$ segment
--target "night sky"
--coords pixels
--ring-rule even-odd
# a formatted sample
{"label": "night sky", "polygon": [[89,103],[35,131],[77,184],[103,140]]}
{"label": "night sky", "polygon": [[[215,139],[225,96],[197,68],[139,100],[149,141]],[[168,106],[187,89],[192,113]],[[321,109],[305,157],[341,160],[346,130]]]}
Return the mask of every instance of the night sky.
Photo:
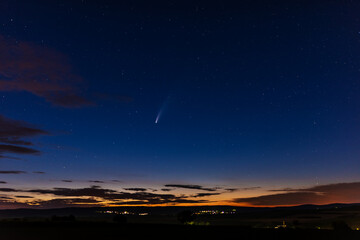
{"label": "night sky", "polygon": [[337,1],[134,1],[24,1],[5,0],[0,3],[0,208],[32,207],[43,208],[75,206],[172,205],[210,205],[269,206],[360,202],[360,56],[360,2],[351,0]]}

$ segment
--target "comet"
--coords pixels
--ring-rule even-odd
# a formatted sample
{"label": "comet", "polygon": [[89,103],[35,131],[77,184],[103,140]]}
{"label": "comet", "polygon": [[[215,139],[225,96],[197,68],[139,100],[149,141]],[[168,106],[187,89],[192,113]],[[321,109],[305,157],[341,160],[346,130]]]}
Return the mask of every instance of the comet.
{"label": "comet", "polygon": [[162,114],[162,111],[160,110],[157,115],[155,120],[155,124],[157,124]]}
{"label": "comet", "polygon": [[159,110],[155,120],[155,124],[159,124],[158,123],[163,113],[166,109],[169,103],[170,96],[168,96],[165,100],[161,106],[161,108]]}

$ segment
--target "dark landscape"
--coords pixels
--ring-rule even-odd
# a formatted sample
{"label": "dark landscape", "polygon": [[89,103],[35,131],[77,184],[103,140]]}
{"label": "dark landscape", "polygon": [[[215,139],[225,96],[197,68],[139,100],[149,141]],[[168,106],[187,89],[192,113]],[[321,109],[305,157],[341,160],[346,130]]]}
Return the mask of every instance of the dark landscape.
{"label": "dark landscape", "polygon": [[128,207],[106,208],[76,208],[54,209],[28,209],[0,210],[0,222],[1,236],[5,239],[61,239],[142,239],[146,238],[167,239],[172,236],[176,239],[340,239],[360,239],[360,204],[333,204],[324,206],[308,205],[293,207],[265,208],[253,208],[221,206],[185,207]]}

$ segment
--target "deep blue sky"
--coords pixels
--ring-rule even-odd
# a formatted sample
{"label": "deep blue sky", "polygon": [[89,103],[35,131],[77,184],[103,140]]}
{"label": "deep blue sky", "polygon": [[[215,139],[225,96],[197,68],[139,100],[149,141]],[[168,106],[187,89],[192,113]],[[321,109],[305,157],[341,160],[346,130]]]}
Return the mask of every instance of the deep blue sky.
{"label": "deep blue sky", "polygon": [[[55,187],[71,187],[76,188],[89,186],[88,180],[110,181],[119,180],[123,184],[114,188],[141,186],[159,189],[167,184],[182,184],[224,188],[243,188],[256,187],[257,193],[234,191],[220,199],[225,201],[234,197],[255,196],[266,193],[269,189],[290,187],[294,188],[359,181],[360,81],[360,35],[359,2],[349,1],[158,1],[24,1],[2,1],[0,19],[0,79],[1,115],[8,120],[47,132],[27,135],[0,135],[6,145],[12,139],[29,139],[33,145],[25,145],[40,152],[20,154],[6,146],[1,151],[1,170],[26,170],[27,174],[5,174],[2,179],[12,188]],[[159,122],[154,122],[161,111]],[[38,175],[32,171],[46,172]],[[64,178],[73,182],[63,183]],[[16,160],[5,156],[21,158]]]}

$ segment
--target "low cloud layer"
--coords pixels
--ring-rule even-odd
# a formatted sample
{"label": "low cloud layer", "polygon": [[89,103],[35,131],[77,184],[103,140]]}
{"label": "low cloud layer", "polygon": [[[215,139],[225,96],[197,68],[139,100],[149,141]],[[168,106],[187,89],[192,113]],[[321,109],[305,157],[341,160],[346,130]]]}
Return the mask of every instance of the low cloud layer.
{"label": "low cloud layer", "polygon": [[192,185],[176,184],[166,184],[165,187],[177,188],[192,189],[196,190],[211,191],[209,192],[217,191],[217,188],[208,188],[198,185]]}
{"label": "low cloud layer", "polygon": [[273,192],[276,191],[276,192],[280,191],[281,193],[272,194],[255,197],[245,198],[236,198],[231,202],[238,203],[242,203],[251,205],[256,206],[288,206],[292,205],[313,204],[320,204],[341,203],[356,203],[360,201],[360,182],[354,182],[350,183],[342,183],[323,185],[316,186],[308,188],[293,189],[285,188],[287,189],[269,190]]}
{"label": "low cloud layer", "polygon": [[[154,205],[188,203],[192,204],[199,203],[207,203],[207,200],[203,200],[191,199],[195,196],[186,196],[184,195],[178,196],[171,194],[158,194],[144,191],[140,188],[127,188],[130,192],[126,192],[103,188],[99,186],[93,186],[85,188],[63,188],[41,189],[26,189],[4,188],[0,188],[0,193],[7,194],[24,194],[26,195],[16,195],[21,199],[29,199],[23,207],[37,207],[39,208],[50,207],[79,206],[83,205],[88,207],[90,203],[100,207],[105,202],[114,206],[119,205]],[[0,208],[6,208],[12,201],[16,206],[21,205],[16,197],[13,199],[3,199],[0,201]],[[36,200],[26,194],[35,195],[38,198],[45,197],[53,197],[53,199],[49,201]],[[3,206],[1,202],[7,202]],[[200,195],[195,197],[201,197]]]}
{"label": "low cloud layer", "polygon": [[[189,204],[212,204],[211,197],[223,194],[229,194],[231,191],[219,188],[217,192],[212,188],[208,188],[197,185],[188,185],[168,184],[174,189],[176,185],[183,189],[202,190],[191,194],[183,194],[158,193],[146,188],[123,188],[123,191],[106,188],[99,186],[93,186],[81,188],[48,188],[20,189],[8,187],[0,188],[0,208],[34,207],[39,208],[75,207],[102,206],[145,205],[166,205]],[[360,182],[353,182],[351,183],[342,183],[322,185],[306,188],[289,188],[268,190],[269,194],[255,197],[237,198],[230,201],[234,204],[238,204],[256,206],[287,206],[309,204],[352,203],[356,203],[360,201]],[[0,173],[7,174],[15,174],[26,173],[21,171],[1,171]],[[246,191],[259,188],[252,188],[243,190]],[[170,189],[165,187],[166,191]]]}
{"label": "low cloud layer", "polygon": [[[60,198],[48,200],[40,200],[21,202],[18,201],[13,198],[9,197],[0,197],[0,209],[5,209],[28,208],[55,208],[78,207],[91,207],[102,206],[102,204],[97,200],[90,198]],[[18,196],[16,197],[21,197],[25,198],[29,198],[25,196]]]}

